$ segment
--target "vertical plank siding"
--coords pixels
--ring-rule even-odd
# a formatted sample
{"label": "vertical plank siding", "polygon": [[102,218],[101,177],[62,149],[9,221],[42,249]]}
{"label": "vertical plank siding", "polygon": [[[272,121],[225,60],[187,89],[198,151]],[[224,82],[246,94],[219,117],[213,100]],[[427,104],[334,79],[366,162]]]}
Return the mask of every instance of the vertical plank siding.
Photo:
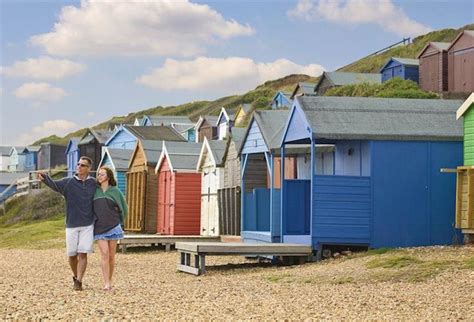
{"label": "vertical plank siding", "polygon": [[199,235],[200,231],[201,189],[201,173],[176,173],[175,177],[176,181],[174,221],[175,226],[173,234],[181,235],[179,234],[188,235]]}
{"label": "vertical plank siding", "polygon": [[230,188],[218,189],[219,222],[219,230],[221,235],[240,235],[241,227],[241,202],[240,187],[234,187]]}
{"label": "vertical plank siding", "polygon": [[148,172],[146,178],[146,188],[145,211],[145,224],[144,231],[148,233],[157,233],[157,217],[158,189],[158,180],[157,176],[154,172],[153,167],[149,167]]}
{"label": "vertical plank siding", "polygon": [[467,34],[463,33],[452,45],[448,52],[448,66],[449,70],[448,75],[448,90],[451,92],[474,92],[474,37]]}
{"label": "vertical plank siding", "polygon": [[129,231],[142,232],[144,229],[145,199],[146,189],[146,172],[143,171],[139,172],[129,172],[126,174],[127,178],[127,191],[126,196],[127,202],[129,209],[129,213],[126,219],[125,224],[125,230]]}

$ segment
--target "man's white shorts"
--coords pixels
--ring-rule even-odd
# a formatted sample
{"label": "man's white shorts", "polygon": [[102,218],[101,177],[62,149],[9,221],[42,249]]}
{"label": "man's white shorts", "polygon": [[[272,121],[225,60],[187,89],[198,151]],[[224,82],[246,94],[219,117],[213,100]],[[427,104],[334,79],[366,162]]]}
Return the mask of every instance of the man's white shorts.
{"label": "man's white shorts", "polygon": [[66,228],[66,247],[68,256],[74,256],[80,253],[93,253],[93,240],[94,224],[89,226],[78,227],[70,228]]}

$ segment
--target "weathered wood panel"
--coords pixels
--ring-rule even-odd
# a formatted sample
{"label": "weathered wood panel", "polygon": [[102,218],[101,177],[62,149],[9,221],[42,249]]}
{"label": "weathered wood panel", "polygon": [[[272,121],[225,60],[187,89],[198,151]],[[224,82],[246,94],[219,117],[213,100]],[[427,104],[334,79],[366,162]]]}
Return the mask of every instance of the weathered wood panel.
{"label": "weathered wood panel", "polygon": [[154,167],[149,167],[147,175],[146,186],[146,197],[145,214],[145,218],[144,231],[148,233],[157,233],[157,215],[158,211],[157,207],[158,201],[158,178],[154,171]]}
{"label": "weathered wood panel", "polygon": [[240,235],[241,227],[241,202],[240,187],[234,187],[230,188],[218,189],[219,222],[219,230],[221,235]]}
{"label": "weathered wood panel", "polygon": [[267,186],[267,182],[268,172],[267,164],[263,154],[258,157],[249,155],[249,159],[247,162],[247,167],[245,171],[245,192],[251,192],[255,188],[262,188]]}
{"label": "weathered wood panel", "polygon": [[452,45],[448,52],[448,90],[451,92],[474,92],[474,37],[464,33]]}
{"label": "weathered wood panel", "polygon": [[144,229],[145,198],[146,192],[146,172],[129,172],[126,174],[127,180],[127,191],[126,196],[127,202],[129,209],[129,213],[125,220],[124,227],[126,231],[131,231],[142,232]]}
{"label": "weathered wood panel", "polygon": [[241,182],[240,168],[241,166],[239,157],[235,142],[231,140],[228,150],[227,157],[225,162],[224,171],[224,187],[229,188],[233,187],[240,186]]}
{"label": "weathered wood panel", "polygon": [[199,235],[200,231],[201,192],[201,173],[176,173],[175,178],[176,182],[174,213],[174,234],[179,235],[177,234]]}

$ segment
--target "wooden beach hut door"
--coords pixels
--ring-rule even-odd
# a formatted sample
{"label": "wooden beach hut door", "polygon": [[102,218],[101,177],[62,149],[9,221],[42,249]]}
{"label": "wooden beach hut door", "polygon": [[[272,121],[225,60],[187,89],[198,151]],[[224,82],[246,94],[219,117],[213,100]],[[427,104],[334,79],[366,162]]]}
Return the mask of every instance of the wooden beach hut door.
{"label": "wooden beach hut door", "polygon": [[173,200],[172,195],[173,174],[167,166],[167,163],[165,163],[162,168],[159,174],[159,188],[158,209],[157,228],[157,232],[161,234],[166,234],[168,235],[173,233],[171,230],[171,213],[174,209],[172,201]]}
{"label": "wooden beach hut door", "polygon": [[127,178],[127,192],[126,194],[129,213],[125,221],[125,230],[128,231],[142,232],[144,229],[145,205],[146,187],[146,171],[140,171],[138,172],[129,172],[126,174]]}
{"label": "wooden beach hut door", "polygon": [[214,236],[220,235],[219,234],[218,212],[217,197],[218,170],[215,167],[204,167],[202,176],[201,203],[201,235]]}

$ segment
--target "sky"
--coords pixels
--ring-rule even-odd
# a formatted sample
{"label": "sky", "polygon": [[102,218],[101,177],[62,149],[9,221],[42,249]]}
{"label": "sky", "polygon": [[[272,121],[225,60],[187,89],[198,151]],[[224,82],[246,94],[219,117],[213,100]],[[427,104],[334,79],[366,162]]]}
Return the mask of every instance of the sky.
{"label": "sky", "polygon": [[474,22],[474,0],[291,0],[149,1],[107,1],[86,0],[80,1],[0,0],[1,51],[0,56],[0,145],[27,145],[43,137],[54,134],[59,136],[106,121],[113,116],[123,115],[156,106],[170,106],[198,100],[213,100],[224,96],[245,93],[266,81],[297,73],[318,76],[324,71],[334,70],[407,37],[415,37],[433,30],[460,27]]}

